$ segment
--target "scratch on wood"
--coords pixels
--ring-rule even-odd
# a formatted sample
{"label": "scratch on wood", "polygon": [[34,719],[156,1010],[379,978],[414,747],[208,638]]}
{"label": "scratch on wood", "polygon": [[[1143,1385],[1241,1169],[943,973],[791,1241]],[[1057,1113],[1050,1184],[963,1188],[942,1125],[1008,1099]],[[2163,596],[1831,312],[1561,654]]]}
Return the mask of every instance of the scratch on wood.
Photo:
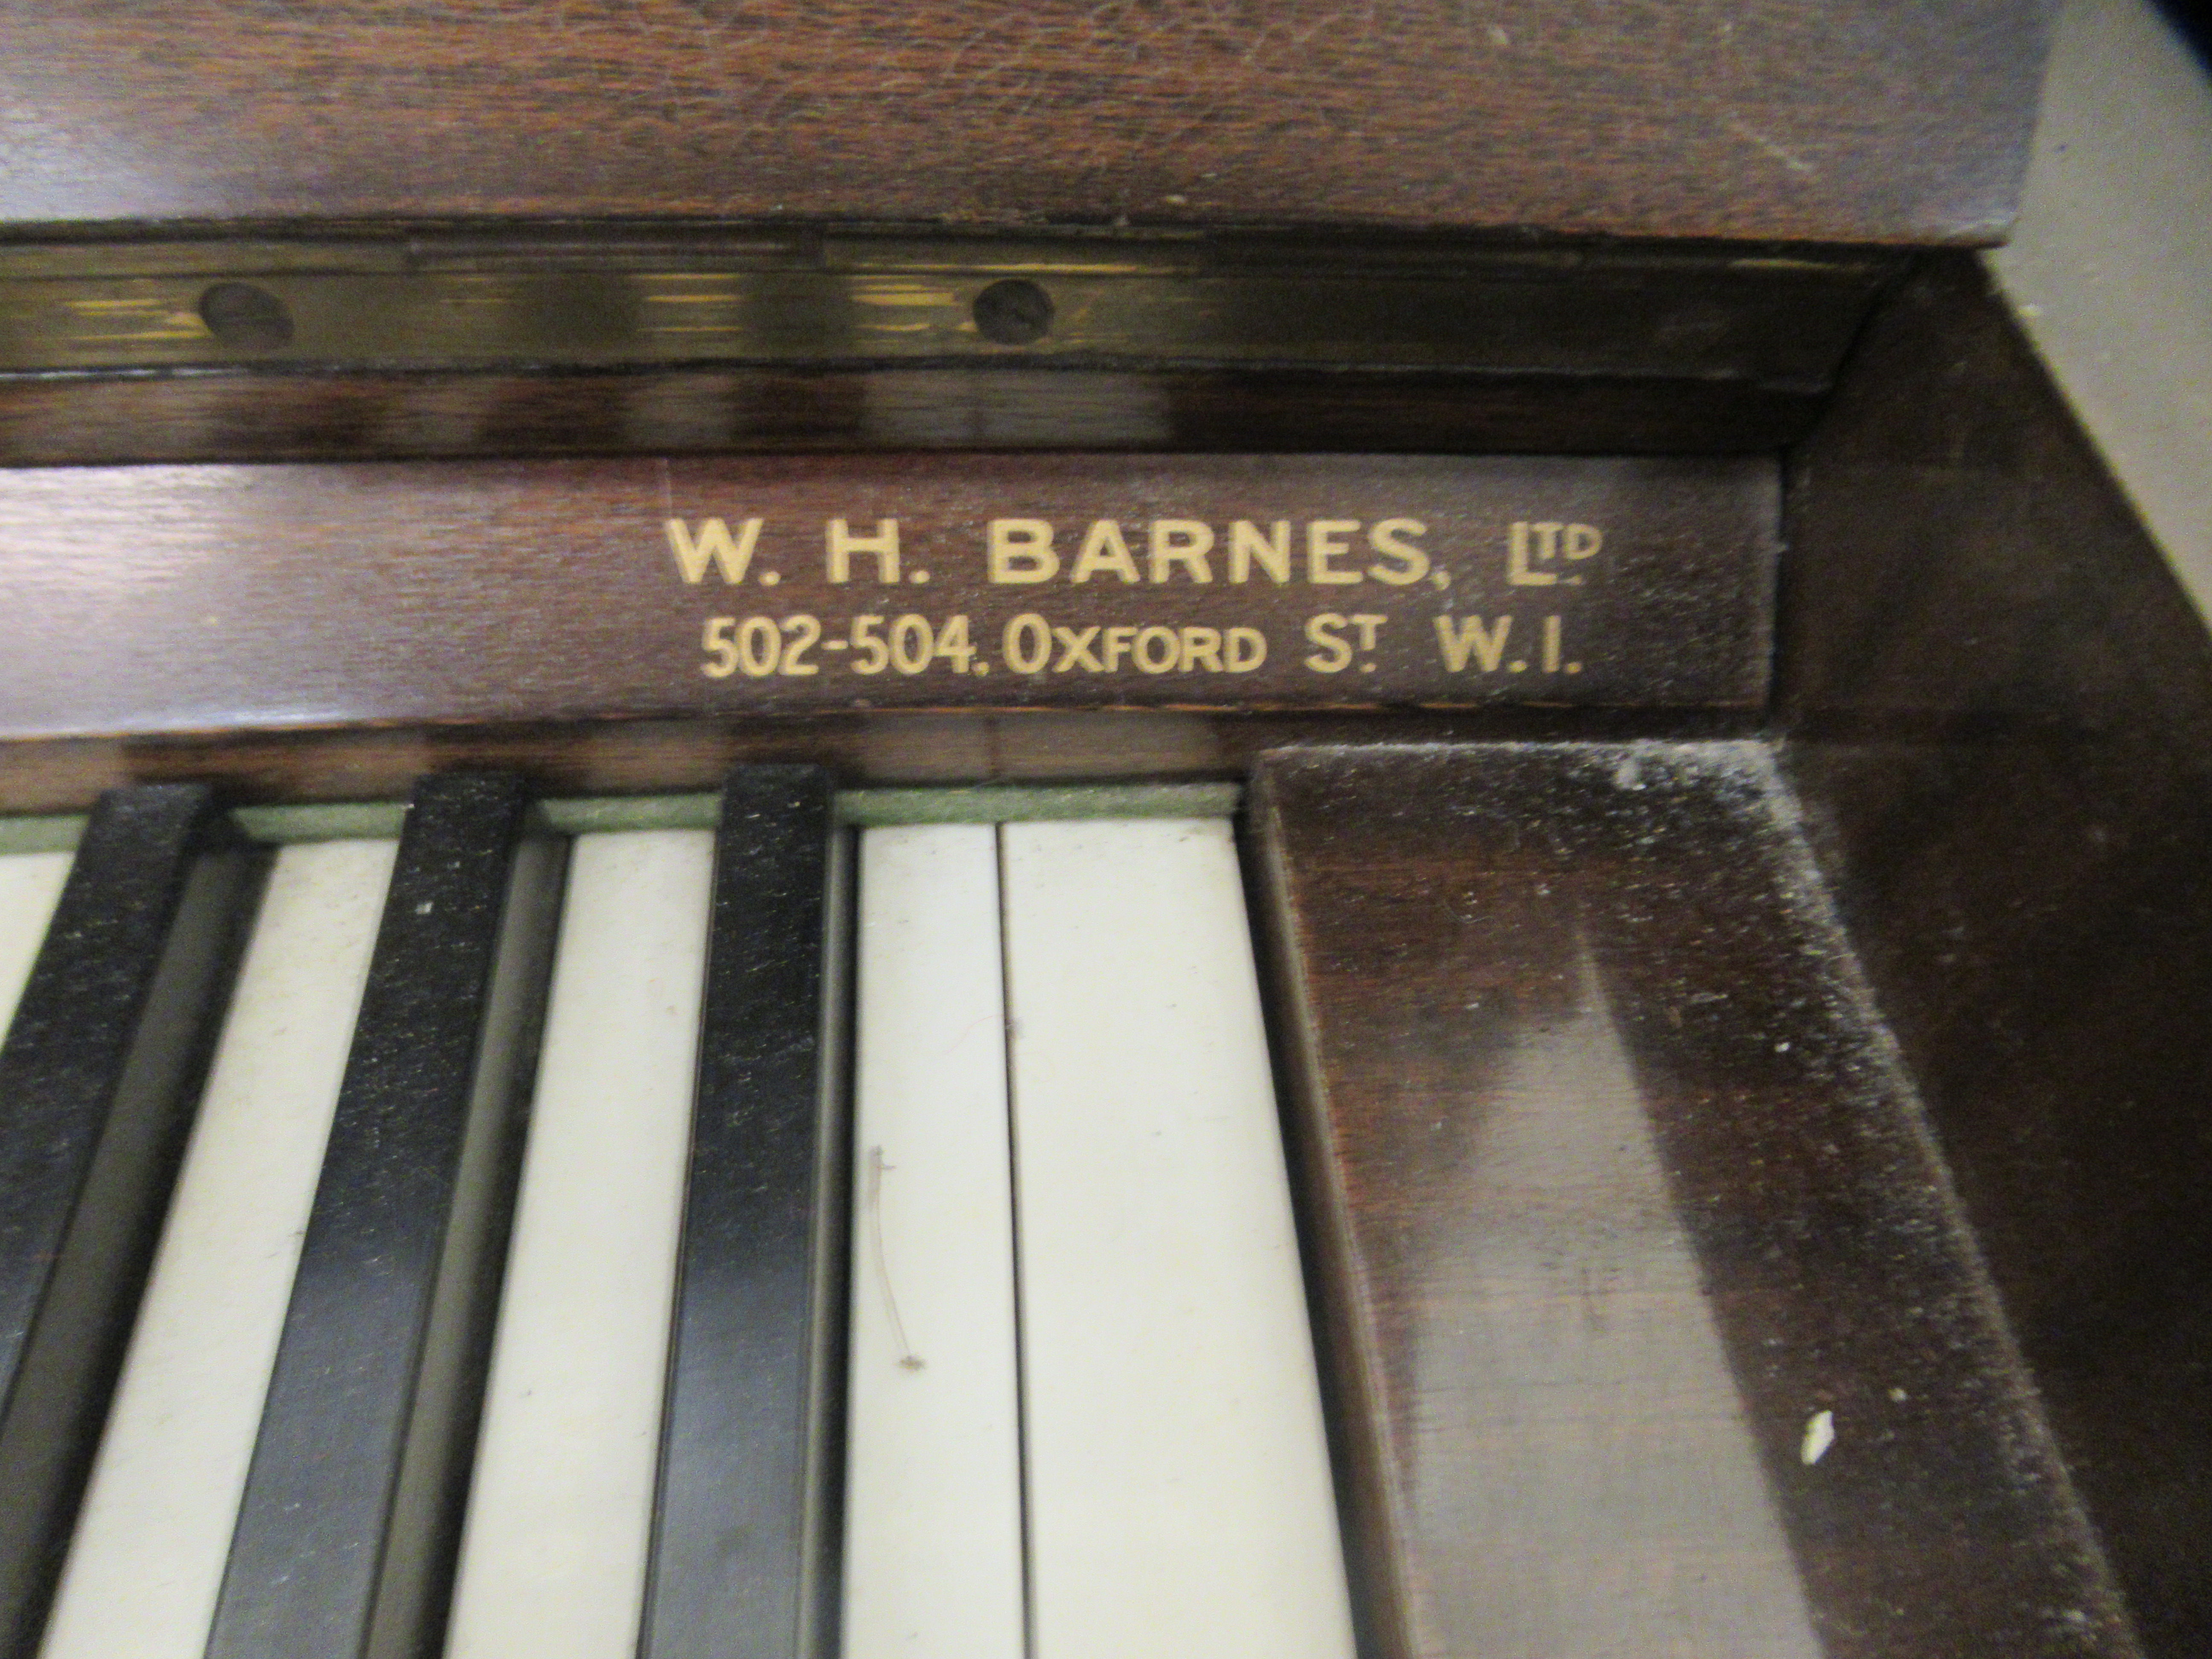
{"label": "scratch on wood", "polygon": [[1817,172],[1816,167],[1783,145],[1770,138],[1735,117],[1724,118],[1724,125],[1733,132],[1762,151],[1790,170],[1802,176],[1811,176]]}

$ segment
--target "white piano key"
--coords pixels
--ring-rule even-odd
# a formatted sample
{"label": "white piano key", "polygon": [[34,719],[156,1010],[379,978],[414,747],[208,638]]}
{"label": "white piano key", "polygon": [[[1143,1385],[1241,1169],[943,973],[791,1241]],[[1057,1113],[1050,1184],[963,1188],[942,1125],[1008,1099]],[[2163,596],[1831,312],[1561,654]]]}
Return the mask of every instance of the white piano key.
{"label": "white piano key", "polygon": [[70,867],[70,854],[60,852],[0,855],[0,1040],[3,1040]]}
{"label": "white piano key", "polygon": [[1347,1659],[1352,1650],[1346,1583],[1305,1303],[1236,852],[1224,821],[1161,820],[1006,825],[1004,854],[1034,1659],[1128,1659],[1168,1653],[1235,1659]]}
{"label": "white piano key", "polygon": [[391,842],[336,842],[283,848],[275,861],[202,1103],[41,1650],[46,1659],[198,1659],[203,1655],[394,854]]}
{"label": "white piano key", "polygon": [[1012,1236],[996,833],[981,824],[869,830],[862,836],[843,1649],[847,1659],[1023,1659],[1024,1612]]}
{"label": "white piano key", "polygon": [[698,1037],[714,848],[711,832],[673,830],[584,835],[575,843],[447,1650],[450,1659],[629,1659],[638,1639]]}

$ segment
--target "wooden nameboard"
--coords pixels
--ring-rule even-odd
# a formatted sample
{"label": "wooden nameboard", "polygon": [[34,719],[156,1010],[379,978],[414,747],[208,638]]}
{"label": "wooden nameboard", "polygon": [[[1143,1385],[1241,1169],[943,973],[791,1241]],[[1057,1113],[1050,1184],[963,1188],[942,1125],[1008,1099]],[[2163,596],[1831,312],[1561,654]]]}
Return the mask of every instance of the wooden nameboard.
{"label": "wooden nameboard", "polygon": [[1758,708],[1766,686],[1780,480],[1769,459],[836,457],[56,470],[0,472],[0,738],[341,726],[963,708]]}

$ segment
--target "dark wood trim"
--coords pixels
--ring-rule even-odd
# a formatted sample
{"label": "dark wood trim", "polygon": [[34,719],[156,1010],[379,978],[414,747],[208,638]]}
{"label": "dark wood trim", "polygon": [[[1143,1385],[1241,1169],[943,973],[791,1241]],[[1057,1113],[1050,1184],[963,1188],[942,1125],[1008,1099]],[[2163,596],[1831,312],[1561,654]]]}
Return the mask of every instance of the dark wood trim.
{"label": "dark wood trim", "polygon": [[1118,450],[1128,452],[1667,454],[1767,453],[1804,436],[1820,410],[1820,387],[1745,380],[1294,369],[1030,368],[1004,362],[975,368],[784,369],[744,367],[577,372],[166,371],[141,374],[0,376],[0,465],[604,455],[641,450],[672,455],[844,450]]}
{"label": "dark wood trim", "polygon": [[[0,464],[936,447],[1692,453],[1770,448],[1800,434],[1899,255],[1798,244],[1508,242],[1455,236],[1086,233],[1023,238],[611,226],[396,227],[334,240],[283,235],[0,243]],[[1011,332],[981,316],[1011,292],[1036,311]]]}
{"label": "dark wood trim", "polygon": [[2023,1353],[2150,1653],[2183,1659],[2212,1650],[2212,1587],[2202,1566],[2212,1522],[2212,1420],[2203,1409],[2212,1336],[2203,1268],[2212,1259],[2212,1047],[2205,1040],[2206,988],[2212,986],[2212,652],[2201,620],[1975,262],[1936,260],[1875,319],[1821,425],[1794,456],[1788,498],[1778,704],[1786,756],[1844,918],[1919,1087]]}

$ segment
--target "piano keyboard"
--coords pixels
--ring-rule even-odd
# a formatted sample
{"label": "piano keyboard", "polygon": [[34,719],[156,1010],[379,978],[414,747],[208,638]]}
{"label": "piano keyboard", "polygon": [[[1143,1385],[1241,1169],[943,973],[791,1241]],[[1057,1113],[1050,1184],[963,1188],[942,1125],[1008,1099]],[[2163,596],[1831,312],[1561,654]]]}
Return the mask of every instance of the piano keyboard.
{"label": "piano keyboard", "polygon": [[1285,1024],[1341,1461],[1332,1471],[1238,861],[1218,793],[1169,789],[1112,818],[902,823],[849,831],[819,770],[749,768],[708,803],[531,805],[509,780],[430,778],[404,813],[369,808],[252,844],[198,787],[149,786],[104,797],[70,854],[0,855],[0,1659],[884,1659],[888,1656],[1351,1659],[1353,1593],[1378,1649],[1422,1659],[1484,1655],[2139,1654],[1984,1289],[1910,1094],[1759,756],[1747,745],[1639,744],[1289,751],[1257,769],[1250,826],[1291,1012]]}
{"label": "piano keyboard", "polygon": [[[543,835],[501,780],[435,778],[418,787],[398,839],[291,843],[258,859],[259,902],[226,909],[244,949],[212,1054],[173,1060],[166,1091],[143,1076],[179,1044],[145,959],[195,986],[223,977],[230,936],[202,922],[197,977],[173,966],[194,865],[242,869],[199,792],[169,787],[109,796],[78,851],[0,858],[0,1020],[23,1001],[0,1084],[24,1091],[76,1068],[89,1199],[117,1155],[113,1103],[146,1096],[191,1134],[123,1190],[133,1212],[96,1230],[14,1134],[9,1202],[60,1213],[60,1246],[0,1261],[18,1320],[8,1402],[21,1418],[33,1359],[100,1399],[120,1365],[103,1434],[82,1425],[39,1493],[5,1493],[21,1552],[11,1650],[53,1658],[446,1654],[453,1659],[925,1655],[1080,1659],[1163,1651],[1349,1659],[1351,1620],[1305,1299],[1237,857],[1225,820],[1175,818],[872,828],[848,861],[821,773],[763,767],[732,780],[717,827]],[[67,1053],[68,991],[110,981],[105,1048]],[[848,861],[857,865],[850,1125],[842,954]],[[129,890],[136,931],[71,924]],[[137,1231],[140,1255],[92,1235]]]}

